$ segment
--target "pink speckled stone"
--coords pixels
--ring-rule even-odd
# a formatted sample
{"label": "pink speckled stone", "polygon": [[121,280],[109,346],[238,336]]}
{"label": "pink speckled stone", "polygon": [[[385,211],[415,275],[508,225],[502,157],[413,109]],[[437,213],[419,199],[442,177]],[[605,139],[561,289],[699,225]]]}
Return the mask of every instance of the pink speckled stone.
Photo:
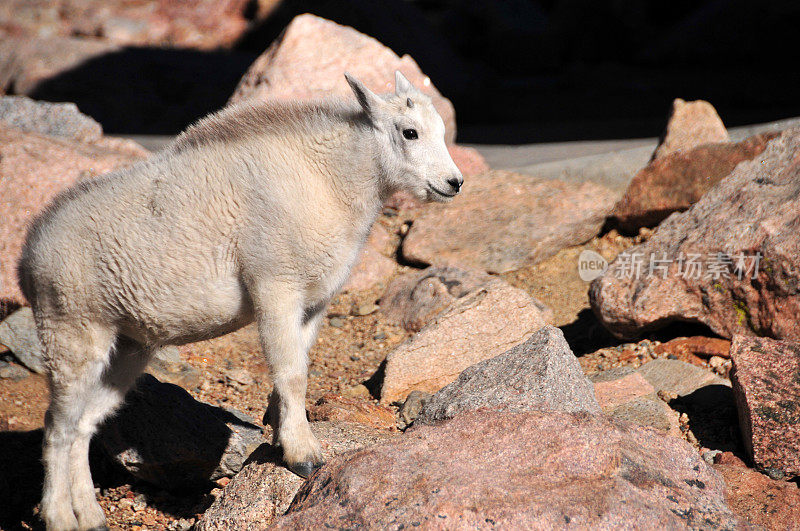
{"label": "pink speckled stone", "polygon": [[33,217],[61,191],[82,179],[96,176],[146,157],[148,153],[145,149],[130,141],[107,138],[88,143],[50,137],[34,133],[26,133],[0,122],[0,221],[0,304],[7,302],[25,303],[17,284],[16,268],[28,226]]}

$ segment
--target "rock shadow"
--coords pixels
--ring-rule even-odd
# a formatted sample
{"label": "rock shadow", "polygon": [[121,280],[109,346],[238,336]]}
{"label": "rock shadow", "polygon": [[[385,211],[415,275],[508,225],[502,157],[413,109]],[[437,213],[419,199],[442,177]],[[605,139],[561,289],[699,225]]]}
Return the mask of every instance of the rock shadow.
{"label": "rock shadow", "polygon": [[0,482],[0,529],[9,530],[25,529],[21,522],[42,526],[34,529],[44,529],[35,513],[35,508],[40,500],[43,477],[43,467],[41,462],[43,429],[28,431],[0,431]]}
{"label": "rock shadow", "polygon": [[614,336],[607,330],[590,309],[584,309],[578,315],[575,321],[559,327],[562,331],[568,344],[575,355],[579,357],[585,354],[593,352],[599,349],[620,344],[622,341]]}
{"label": "rock shadow", "polygon": [[713,450],[728,451],[733,453],[746,462],[750,461],[746,454],[739,429],[739,423],[736,404],[732,388],[722,385],[709,385],[698,389],[692,393],[669,402],[670,407],[681,413],[686,413],[689,420],[689,428],[702,446]]}
{"label": "rock shadow", "polygon": [[200,117],[224,106],[244,73],[257,56],[255,53],[138,47],[130,47],[89,59],[75,67],[40,82],[28,95],[35,99],[50,101],[67,101],[76,103],[80,110],[102,124],[105,132],[112,134],[175,134]]}

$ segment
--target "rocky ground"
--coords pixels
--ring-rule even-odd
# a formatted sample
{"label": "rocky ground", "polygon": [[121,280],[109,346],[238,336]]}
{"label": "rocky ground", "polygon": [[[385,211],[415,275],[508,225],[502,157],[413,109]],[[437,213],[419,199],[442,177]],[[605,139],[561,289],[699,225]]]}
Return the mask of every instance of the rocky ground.
{"label": "rocky ground", "polygon": [[[775,130],[733,142],[710,103],[676,101],[661,144],[627,179],[631,163],[551,161],[546,173],[492,170],[477,151],[451,143],[449,151],[467,179],[463,194],[449,205],[424,205],[398,194],[383,209],[350,280],[331,305],[310,355],[307,412],[329,463],[306,482],[283,468],[263,416],[272,386],[253,325],[220,338],[160,351],[121,411],[96,436],[90,456],[97,495],[113,529],[258,529],[276,527],[556,527],[733,528],[797,529],[800,521],[800,373],[797,210],[800,193],[800,129]],[[40,445],[48,392],[30,310],[16,286],[13,270],[26,226],[41,206],[67,186],[148,157],[149,151],[130,141],[107,138],[99,125],[73,107],[3,96],[0,102],[0,182],[2,230],[0,248],[0,529],[36,529],[42,474]],[[454,138],[456,123],[451,106],[409,56],[399,57],[372,38],[317,17],[303,16],[250,68],[231,98],[310,96],[344,88],[339,72],[345,65],[377,90],[400,68],[434,97]],[[329,42],[338,55],[298,73],[289,68],[315,38]],[[632,269],[635,255],[659,257],[658,270],[646,262]],[[264,83],[278,71],[286,85]],[[700,275],[686,271],[695,254]],[[185,35],[170,25],[164,39]],[[113,21],[100,18],[104,31],[113,31]]]}
{"label": "rocky ground", "polygon": [[[365,386],[389,352],[412,334],[391,322],[374,306],[384,292],[380,285],[372,289],[339,295],[334,301],[316,343],[310,353],[309,386],[307,405],[310,409],[323,396],[330,393],[353,397],[377,404]],[[272,386],[265,361],[260,351],[255,329],[252,325],[221,338],[190,345],[181,349],[181,365],[186,364],[191,370],[181,367],[154,373],[164,380],[182,384],[194,398],[215,405],[234,408],[247,414],[263,426],[261,422]],[[156,489],[119,471],[108,471],[110,483],[100,482],[99,498],[109,517],[109,523],[123,530],[138,525],[143,529],[180,529],[194,522],[220,493],[225,481],[186,495],[177,495]],[[555,311],[555,324],[570,325],[588,310],[587,285],[576,274],[577,255],[584,248],[596,249],[605,253],[608,259],[635,240],[610,233],[580,246],[563,250],[547,260],[503,276],[512,284],[543,300],[548,300]],[[21,379],[0,378],[0,420],[3,429],[14,430],[0,435],[8,438],[4,448],[41,437],[40,433],[47,404],[47,389],[44,377],[25,370],[6,352],[11,365],[20,368]],[[8,464],[8,487],[14,490],[23,476],[30,474],[30,468],[40,468],[38,442],[31,447],[26,444],[28,458]],[[22,518],[22,527],[27,528],[36,526],[33,504],[38,502],[38,485],[34,481],[26,495],[27,504],[19,506],[20,511],[0,523],[3,529],[15,527],[12,518]],[[588,373],[596,368],[598,362],[585,366]],[[411,269],[398,267],[398,274]],[[399,409],[390,405],[394,415]]]}

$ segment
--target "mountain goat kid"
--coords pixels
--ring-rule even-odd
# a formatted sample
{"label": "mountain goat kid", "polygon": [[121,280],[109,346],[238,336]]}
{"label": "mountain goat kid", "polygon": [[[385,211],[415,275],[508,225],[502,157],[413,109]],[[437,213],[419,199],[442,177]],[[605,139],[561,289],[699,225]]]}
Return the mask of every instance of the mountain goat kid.
{"label": "mountain goat kid", "polygon": [[396,94],[376,95],[354,77],[344,74],[358,101],[330,100],[311,103],[247,103],[227,108],[192,125],[163,151],[131,167],[79,184],[56,198],[31,226],[19,266],[20,286],[32,306],[49,373],[51,401],[46,417],[43,455],[45,474],[41,514],[49,530],[105,529],[105,515],[96,500],[88,460],[89,443],[97,425],[115,409],[157,349],[220,336],[255,321],[275,385],[268,412],[288,468],[305,477],[322,463],[321,449],[306,420],[307,352],[313,343],[330,299],[346,280],[385,198],[402,189],[423,200],[446,202],[459,192],[463,179],[444,143],[444,125],[429,99],[396,72]]}

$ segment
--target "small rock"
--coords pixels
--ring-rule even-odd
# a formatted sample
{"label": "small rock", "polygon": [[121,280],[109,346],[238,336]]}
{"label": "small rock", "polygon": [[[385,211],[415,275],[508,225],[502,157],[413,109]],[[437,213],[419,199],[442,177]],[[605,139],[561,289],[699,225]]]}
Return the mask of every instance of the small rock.
{"label": "small rock", "polygon": [[672,399],[671,395],[663,390],[656,390],[653,385],[638,372],[634,371],[627,367],[597,373],[590,376],[599,403],[604,413],[614,419],[630,422],[641,427],[651,427],[675,436],[681,436],[678,413],[672,410],[666,403]]}
{"label": "small rock", "polygon": [[335,328],[340,328],[344,326],[345,322],[345,321],[342,317],[336,316],[335,317],[331,317],[329,321],[330,326],[334,327]]}
{"label": "small rock", "polygon": [[757,469],[774,477],[785,477],[789,479],[800,476],[800,406],[797,401],[800,396],[800,345],[792,342],[761,338],[735,336],[731,348],[733,364],[732,379],[744,445]]}
{"label": "small rock", "polygon": [[659,159],[676,152],[711,143],[724,143],[729,141],[729,135],[722,121],[714,108],[709,102],[701,100],[687,102],[682,99],[678,98],[673,101],[673,107],[667,126],[660,143],[653,155],[653,159]]}
{"label": "small rock", "polygon": [[[280,451],[267,444],[263,444],[253,453],[244,467],[230,482],[197,523],[196,530],[201,531],[229,531],[264,529],[269,527],[275,519],[284,513],[297,492],[306,481],[283,467]],[[324,459],[329,460],[335,456],[346,453],[393,438],[397,432],[372,428],[364,425],[345,422],[313,422],[310,427],[322,444]]]}
{"label": "small rock", "polygon": [[243,388],[254,384],[255,381],[250,372],[243,368],[226,369],[223,373],[227,381],[228,385],[239,388]]}
{"label": "small rock", "polygon": [[656,359],[646,363],[637,370],[657,391],[662,390],[671,395],[679,397],[686,396],[703,387],[711,385],[722,385],[730,387],[730,382],[720,378],[709,371],[681,361],[665,359]]}
{"label": "small rock", "polygon": [[716,371],[718,369],[722,368],[726,361],[724,358],[717,356],[713,356],[709,359],[708,363],[710,367]]}
{"label": "small rock", "polygon": [[654,349],[655,353],[660,356],[666,353],[676,354],[679,360],[685,355],[690,355],[706,358],[716,357],[729,358],[730,340],[725,339],[700,336],[694,336],[692,337],[686,337],[676,338],[664,343],[657,345]]}
{"label": "small rock", "polygon": [[378,405],[363,399],[332,394],[326,394],[317,401],[309,410],[309,418],[313,421],[339,421],[363,424],[380,429],[391,429],[395,427],[395,417],[393,412],[385,406]]}
{"label": "small rock", "polygon": [[366,398],[370,397],[370,391],[366,386],[362,384],[358,384],[358,385],[344,389],[341,394],[346,397],[357,398]]}
{"label": "small rock", "polygon": [[403,399],[414,389],[433,393],[455,380],[464,369],[480,361],[494,357],[523,342],[533,333],[546,324],[543,313],[537,303],[524,291],[513,287],[500,279],[493,279],[478,290],[458,300],[418,333],[389,353],[386,359],[381,395],[381,404],[388,404]]}
{"label": "small rock", "polygon": [[0,367],[0,378],[5,379],[10,379],[16,382],[26,378],[31,374],[28,370],[21,366],[14,364],[3,363]]}
{"label": "small rock", "polygon": [[39,374],[45,374],[46,370],[43,358],[44,354],[42,345],[39,340],[31,308],[23,307],[6,317],[0,324],[0,343],[8,347],[17,359],[30,370]]}
{"label": "small rock", "polygon": [[701,453],[704,460],[710,465],[714,464],[717,456],[722,453],[720,450],[708,450]]}
{"label": "small rock", "polygon": [[358,316],[364,316],[369,315],[379,310],[379,306],[374,303],[369,303],[358,306],[355,313]]}
{"label": "small rock", "polygon": [[138,478],[170,490],[197,486],[238,472],[249,455],[262,441],[262,431],[253,420],[238,412],[215,407],[195,400],[179,386],[160,382],[146,373],[139,380],[136,387],[128,394],[124,407],[101,427],[96,439],[110,457]]}
{"label": "small rock", "polygon": [[667,403],[677,398],[677,395],[673,394],[671,394],[663,390],[659,390],[656,395],[663,401]]}
{"label": "small rock", "polygon": [[139,512],[144,510],[147,506],[147,499],[143,494],[139,494],[134,498],[132,508],[135,512]]}
{"label": "small rock", "polygon": [[400,408],[399,415],[404,427],[411,425],[417,418],[424,407],[430,400],[433,395],[425,392],[415,390],[410,392]]}
{"label": "small rock", "polygon": [[457,300],[475,291],[492,279],[490,275],[477,271],[465,270],[453,267],[430,267],[424,270],[403,275],[391,283],[381,298],[381,310],[390,322],[395,323],[410,331],[418,331]]}
{"label": "small rock", "polygon": [[158,350],[148,366],[147,372],[154,376],[160,381],[175,384],[187,389],[193,389],[200,385],[202,377],[201,372],[180,358],[179,348],[172,346],[167,346]]}
{"label": "small rock", "polygon": [[431,423],[450,418],[467,411],[483,408],[501,409],[511,411],[526,411],[541,409],[572,412],[581,411],[596,413],[601,411],[593,387],[584,375],[576,358],[570,349],[561,330],[549,325],[540,329],[523,343],[496,357],[482,361],[464,370],[457,379],[439,391],[429,400],[416,420],[417,423]]}

